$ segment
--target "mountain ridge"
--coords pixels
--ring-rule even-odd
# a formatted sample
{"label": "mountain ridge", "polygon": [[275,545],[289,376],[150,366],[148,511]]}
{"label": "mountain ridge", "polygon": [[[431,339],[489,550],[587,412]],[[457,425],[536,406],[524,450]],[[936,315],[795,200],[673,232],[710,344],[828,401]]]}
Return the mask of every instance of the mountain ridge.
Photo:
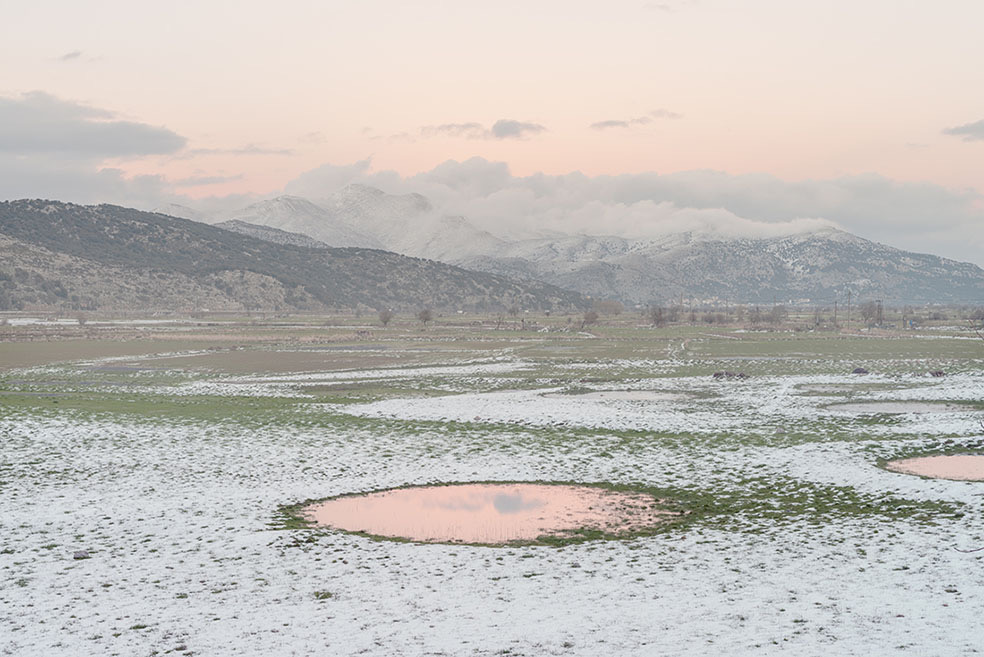
{"label": "mountain ridge", "polygon": [[[832,227],[775,237],[726,238],[710,232],[676,232],[645,238],[630,238],[611,235],[569,234],[511,240],[477,228],[466,217],[440,215],[429,200],[418,194],[391,195],[366,185],[350,185],[320,199],[333,224],[343,224],[371,236],[391,251],[527,281],[540,281],[595,297],[614,298],[630,304],[664,303],[682,297],[699,300],[756,303],[779,299],[785,302],[824,303],[851,295],[899,303],[984,303],[984,271],[980,267],[933,255],[909,252],[874,242]],[[315,222],[290,221],[290,229],[330,244],[330,235]],[[252,221],[283,229],[288,222],[282,217],[253,216]]]}
{"label": "mountain ridge", "polygon": [[[358,248],[317,248],[273,243],[199,222],[111,205],[86,206],[43,200],[0,201],[0,235],[4,236],[0,266],[0,307],[57,306],[73,309],[95,309],[132,306],[142,298],[147,308],[157,301],[167,307],[196,308],[206,299],[226,309],[329,310],[338,308],[482,310],[518,306],[531,309],[582,308],[586,301],[578,294],[540,283],[516,283],[501,276],[469,271],[455,266],[374,249]],[[186,294],[172,294],[172,286],[185,290]]]}

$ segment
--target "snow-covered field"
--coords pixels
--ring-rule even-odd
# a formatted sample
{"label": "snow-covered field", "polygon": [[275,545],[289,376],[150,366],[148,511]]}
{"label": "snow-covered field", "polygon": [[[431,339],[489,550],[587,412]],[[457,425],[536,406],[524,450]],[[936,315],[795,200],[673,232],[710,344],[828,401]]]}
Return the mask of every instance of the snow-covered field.
{"label": "snow-covered field", "polygon": [[[249,410],[215,418],[71,407],[4,408],[0,423],[0,654],[21,655],[358,655],[562,655],[875,654],[956,655],[984,651],[984,552],[958,552],[984,546],[984,483],[929,480],[880,469],[877,461],[905,452],[965,446],[981,450],[983,411],[875,416],[837,410],[834,401],[903,400],[975,401],[984,398],[984,371],[973,367],[941,379],[914,376],[772,375],[731,382],[691,375],[626,381],[617,388],[687,394],[658,400],[567,396],[563,385],[528,386],[533,362],[501,359],[469,365],[258,377],[218,376],[144,388],[142,396],[190,401],[242,396],[268,405],[254,418]],[[734,511],[720,508],[653,537],[552,547],[482,547],[402,543],[278,526],[278,507],[311,498],[410,484],[487,480],[633,483],[734,500]],[[440,387],[455,395],[394,397],[358,403],[323,403],[298,392],[296,385],[369,381]],[[565,367],[596,374],[605,363],[566,363]],[[616,389],[611,383],[589,383],[592,391]],[[295,402],[270,409],[280,395]],[[817,394],[826,387],[857,393]]]}

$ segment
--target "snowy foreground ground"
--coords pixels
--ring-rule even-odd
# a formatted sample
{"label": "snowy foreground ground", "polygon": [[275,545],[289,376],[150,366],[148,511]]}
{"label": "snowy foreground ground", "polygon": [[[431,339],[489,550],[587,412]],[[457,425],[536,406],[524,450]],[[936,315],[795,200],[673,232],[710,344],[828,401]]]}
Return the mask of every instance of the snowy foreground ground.
{"label": "snowy foreground ground", "polygon": [[[358,655],[570,655],[871,654],[960,655],[984,651],[984,552],[958,552],[984,546],[984,483],[929,480],[881,470],[878,459],[960,445],[981,449],[980,410],[886,416],[842,411],[831,405],[844,400],[981,400],[984,378],[979,366],[939,379],[913,375],[857,376],[806,372],[722,382],[700,375],[580,384],[580,388],[654,390],[681,394],[658,401],[580,398],[550,378],[530,386],[531,362],[507,358],[493,362],[429,368],[250,377],[217,376],[145,386],[141,399],[215,400],[227,396],[254,399],[263,412],[218,418],[101,410],[11,407],[0,418],[0,654],[20,655]],[[349,534],[277,527],[277,507],[311,498],[410,484],[485,480],[604,481],[728,494],[746,502],[729,512],[645,538],[550,547],[476,547],[379,541]],[[304,386],[368,381],[442,388],[447,396],[400,396],[360,403],[305,403]],[[10,373],[23,389],[49,394],[22,381],[84,377],[81,365]],[[887,499],[904,501],[910,512],[879,508]],[[109,386],[88,385],[93,395],[114,393]],[[605,370],[594,362],[574,376]],[[820,509],[815,500],[842,501]],[[277,407],[278,396],[297,402]]]}

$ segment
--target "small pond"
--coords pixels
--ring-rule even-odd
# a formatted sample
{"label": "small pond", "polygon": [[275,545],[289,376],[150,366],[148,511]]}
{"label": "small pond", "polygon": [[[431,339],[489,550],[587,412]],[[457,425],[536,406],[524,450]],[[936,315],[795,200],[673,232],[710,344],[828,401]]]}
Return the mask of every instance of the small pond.
{"label": "small pond", "polygon": [[612,491],[594,486],[522,483],[479,483],[411,487],[334,498],[312,504],[303,510],[304,516],[318,526],[391,538],[401,538],[421,542],[445,542],[479,544],[506,544],[512,542],[534,541],[546,537],[564,539],[590,532],[600,532],[608,536],[631,535],[678,517],[680,513],[663,509],[656,498],[646,493]]}
{"label": "small pond", "polygon": [[984,455],[964,455],[940,455],[903,459],[889,462],[885,464],[886,469],[900,473],[920,475],[927,477],[957,480],[984,481]]}

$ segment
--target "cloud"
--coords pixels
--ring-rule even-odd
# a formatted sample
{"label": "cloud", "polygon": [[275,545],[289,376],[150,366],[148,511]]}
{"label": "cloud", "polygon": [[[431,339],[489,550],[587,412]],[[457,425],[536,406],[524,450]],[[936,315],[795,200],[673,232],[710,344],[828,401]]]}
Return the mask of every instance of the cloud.
{"label": "cloud", "polygon": [[265,155],[291,155],[295,153],[292,149],[280,148],[271,148],[263,147],[253,144],[247,144],[246,146],[235,148],[202,148],[192,149],[183,154],[180,158],[185,159],[191,157],[205,155],[234,155],[238,156]]}
{"label": "cloud", "polygon": [[136,207],[146,207],[146,203],[166,197],[170,192],[168,183],[162,176],[148,175],[128,177],[119,169],[99,166],[87,161],[61,161],[38,157],[27,157],[17,158],[0,155],[0,199],[33,198],[44,198],[83,203],[114,203]]}
{"label": "cloud", "polygon": [[649,116],[659,119],[665,119],[674,120],[683,118],[683,115],[675,112],[660,108],[661,109],[656,109],[649,112]]}
{"label": "cloud", "polygon": [[371,162],[371,157],[348,165],[336,165],[328,163],[303,173],[285,186],[284,193],[292,195],[301,196],[312,199],[324,197],[337,190],[353,182],[363,182],[368,179]]}
{"label": "cloud", "polygon": [[186,146],[186,139],[166,128],[117,119],[112,112],[57,98],[44,92],[36,91],[16,97],[0,97],[0,153],[13,153],[24,155],[44,153],[95,158],[136,156],[174,153]]}
{"label": "cloud", "polygon": [[974,122],[942,130],[944,134],[948,135],[961,137],[963,141],[980,141],[984,140],[984,120]]}
{"label": "cloud", "polygon": [[530,122],[523,122],[511,119],[500,119],[490,129],[486,129],[482,124],[476,122],[458,123],[451,123],[421,127],[420,134],[424,137],[446,137],[472,139],[521,139],[547,130],[545,126]]}
{"label": "cloud", "polygon": [[65,62],[70,61],[77,59],[82,56],[82,51],[78,50],[75,50],[64,54],[57,58],[59,59],[57,60]]}
{"label": "cloud", "polygon": [[[694,171],[666,174],[647,173],[589,176],[576,172],[560,175],[513,176],[506,163],[473,158],[463,161],[447,161],[430,170],[407,177],[391,171],[372,172],[368,160],[346,167],[323,166],[287,186],[287,191],[316,200],[349,183],[364,183],[394,194],[420,193],[430,200],[437,214],[465,217],[479,227],[504,238],[541,236],[562,233],[612,235],[635,239],[656,239],[669,233],[689,231],[726,237],[771,237],[833,227],[907,250],[934,253],[984,265],[984,196],[972,190],[950,189],[927,183],[900,182],[873,173],[822,180],[785,181],[768,174],[734,175],[717,171]],[[302,189],[298,181],[319,177],[318,184]]]}
{"label": "cloud", "polygon": [[646,115],[625,120],[605,120],[590,124],[589,128],[597,130],[605,130],[611,128],[627,128],[638,125],[646,125],[652,123],[654,119],[663,119],[674,120],[682,118],[682,114],[663,109],[657,109],[649,112]]}
{"label": "cloud", "polygon": [[[181,193],[182,189],[221,183],[241,178],[237,176],[197,175],[172,181],[161,175],[129,175],[110,163],[121,157],[159,156],[180,157],[185,153],[186,140],[172,131],[136,122],[120,120],[115,112],[58,98],[43,92],[33,92],[13,97],[0,97],[0,199],[27,198],[47,198],[82,203],[113,203],[143,209],[151,209],[169,202],[194,205],[214,211],[232,206],[239,207],[257,199],[242,195],[192,201]],[[249,146],[240,150],[252,154],[257,148]]]}
{"label": "cloud", "polygon": [[416,175],[408,179],[405,184],[408,190],[419,187],[425,195],[437,195],[436,202],[449,203],[449,197],[470,198],[479,198],[486,197],[510,186],[514,180],[506,163],[489,161],[478,157],[473,157],[463,162],[449,161],[440,164],[431,170]]}
{"label": "cloud", "polygon": [[406,132],[397,133],[388,135],[375,135],[368,137],[372,141],[378,141],[383,140],[389,143],[414,143],[417,141],[415,137]]}
{"label": "cloud", "polygon": [[493,138],[500,139],[516,138],[520,139],[530,135],[537,134],[546,131],[546,127],[539,124],[528,122],[522,122],[510,119],[501,119],[494,124],[490,132]]}
{"label": "cloud", "polygon": [[481,124],[473,122],[467,123],[451,123],[432,126],[426,126],[420,129],[421,135],[425,137],[448,136],[448,137],[478,139],[487,138],[488,132]]}
{"label": "cloud", "polygon": [[602,130],[610,128],[627,128],[631,125],[629,121],[621,120],[606,120],[590,124],[590,128],[598,130]]}
{"label": "cloud", "polygon": [[319,144],[326,143],[327,139],[323,133],[318,131],[305,133],[297,138],[299,142],[307,144]]}
{"label": "cloud", "polygon": [[243,179],[242,174],[232,176],[193,176],[175,180],[171,183],[176,187],[188,187],[203,186],[226,183]]}

